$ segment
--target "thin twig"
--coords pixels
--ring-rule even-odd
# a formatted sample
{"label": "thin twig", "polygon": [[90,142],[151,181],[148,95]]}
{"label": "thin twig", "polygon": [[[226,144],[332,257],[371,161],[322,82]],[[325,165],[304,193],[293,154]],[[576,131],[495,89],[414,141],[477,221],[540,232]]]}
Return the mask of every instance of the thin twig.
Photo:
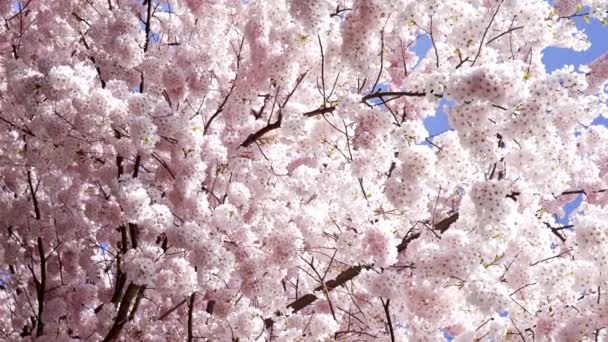
{"label": "thin twig", "polygon": [[504,1],[505,0],[501,0],[496,9],[489,23],[484,32],[476,55],[472,63],[471,62],[471,66],[474,66],[477,60],[481,53],[482,47],[486,36],[501,6]]}

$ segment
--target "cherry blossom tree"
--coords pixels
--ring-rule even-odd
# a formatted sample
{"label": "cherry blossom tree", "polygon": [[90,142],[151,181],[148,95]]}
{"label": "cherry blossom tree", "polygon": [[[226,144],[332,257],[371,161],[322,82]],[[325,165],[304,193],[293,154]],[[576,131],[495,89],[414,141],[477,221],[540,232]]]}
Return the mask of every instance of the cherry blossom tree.
{"label": "cherry blossom tree", "polygon": [[[581,51],[591,46],[584,32],[575,26],[574,17],[606,19],[607,0],[453,0],[278,0],[274,1],[208,0],[2,0],[0,35],[0,325],[0,340],[82,341],[442,341],[446,333],[458,341],[599,341],[608,337],[608,128],[590,124],[601,113],[607,113],[608,53],[586,66],[563,68],[547,74],[541,58],[544,47],[559,46]],[[448,102],[449,131],[430,137],[422,121]],[[584,201],[567,226],[558,222],[565,204],[579,196]],[[427,57],[420,59],[411,49],[423,35],[433,42]]]}

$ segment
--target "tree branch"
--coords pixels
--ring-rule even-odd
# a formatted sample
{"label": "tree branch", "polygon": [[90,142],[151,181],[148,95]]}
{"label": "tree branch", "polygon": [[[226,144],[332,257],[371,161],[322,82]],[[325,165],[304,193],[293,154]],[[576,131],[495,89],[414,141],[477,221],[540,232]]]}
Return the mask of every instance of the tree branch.
{"label": "tree branch", "polygon": [[37,337],[43,336],[44,324],[42,319],[44,308],[44,304],[46,288],[46,258],[43,247],[43,242],[41,237],[38,237],[37,241],[38,247],[38,251],[40,259],[40,279],[39,283],[35,278],[34,280],[37,294],[38,306],[36,333]]}
{"label": "tree branch", "polygon": [[103,342],[108,342],[116,340],[119,336],[125,323],[127,322],[127,317],[131,304],[131,302],[135,297],[139,291],[139,286],[132,283],[130,283],[121,301],[119,309],[112,326],[110,330],[106,336],[103,340]]}
{"label": "tree branch", "polygon": [[483,44],[486,36],[498,12],[504,0],[501,0],[496,9],[489,23],[484,32],[481,40],[479,46],[478,51],[472,63],[471,64],[473,67],[477,60],[480,55]]}
{"label": "tree branch", "polygon": [[388,325],[391,338],[391,342],[395,342],[395,337],[392,322],[390,315],[389,307],[390,303],[390,299],[387,299],[385,303],[382,298],[382,296],[380,299],[385,312],[385,314],[387,318],[387,323]]}
{"label": "tree branch", "polygon": [[187,338],[187,342],[192,342],[193,338],[192,328],[193,326],[193,309],[195,298],[196,292],[193,292],[190,297],[189,303],[188,306],[188,317]]}
{"label": "tree branch", "polygon": [[305,71],[304,73],[299,76],[294,87],[291,91],[287,96],[282,105],[280,104],[277,116],[277,120],[273,123],[268,124],[256,132],[249,135],[240,145],[242,147],[247,147],[270,131],[280,128],[282,120],[283,110],[294,93],[305,77],[309,71]]}
{"label": "tree branch", "polygon": [[135,301],[128,318],[129,321],[133,320],[144,294],[146,287],[145,285],[142,285],[139,289],[136,296]]}
{"label": "tree branch", "polygon": [[313,117],[318,115],[322,115],[324,114],[333,112],[336,108],[335,106],[332,106],[328,107],[322,107],[315,110],[304,113],[303,112],[303,116],[309,117]]}
{"label": "tree branch", "polygon": [[239,49],[236,56],[237,60],[236,75],[234,79],[230,89],[228,93],[224,98],[222,102],[215,112],[205,124],[203,132],[203,136],[207,134],[211,123],[223,110],[235,87],[236,83],[238,79],[238,71],[240,67],[241,54],[242,52],[245,37],[243,36],[240,43]]}
{"label": "tree branch", "polygon": [[163,320],[180,307],[184,304],[186,303],[187,299],[183,299],[183,300],[179,302],[171,308],[164,313],[160,315],[157,319],[158,320]]}
{"label": "tree branch", "polygon": [[132,177],[133,178],[137,178],[140,166],[141,160],[141,155],[138,153],[136,156],[134,166]]}
{"label": "tree branch", "polygon": [[390,96],[396,96],[390,100],[393,100],[403,96],[420,97],[422,97],[426,96],[426,92],[421,92],[399,91],[390,91],[386,92],[376,91],[378,92],[371,93],[367,95],[363,96],[361,102],[365,103],[369,100],[374,98]]}
{"label": "tree branch", "polygon": [[[150,38],[151,28],[152,7],[152,2],[151,0],[147,0],[147,19],[145,25],[145,33],[146,37],[144,47],[143,49],[144,53],[148,51]],[[143,89],[140,89],[141,92],[143,92]]]}
{"label": "tree branch", "polygon": [[516,26],[518,27],[514,27],[510,28],[506,31],[494,37],[487,42],[486,45],[488,45],[498,39],[505,35],[517,30],[522,29],[525,27],[523,26]]}
{"label": "tree branch", "polygon": [[31,195],[32,195],[32,199],[35,213],[35,216],[36,220],[40,220],[41,216],[40,212],[36,195],[36,192],[33,186],[31,175],[31,171],[28,170],[27,175],[28,179],[28,183]]}
{"label": "tree branch", "polygon": [[[327,281],[324,286],[320,286],[316,287],[314,291],[325,291],[329,292],[337,287],[342,285],[349,281],[358,276],[362,269],[366,269],[370,266],[352,266],[342,272],[334,279]],[[292,308],[294,313],[299,311],[316,301],[318,298],[315,294],[310,293],[301,297],[288,305],[288,308]]]}
{"label": "tree branch", "polygon": [[433,34],[433,18],[431,14],[430,19],[430,29],[429,34],[432,44],[436,58],[436,67],[439,68],[439,60],[438,51],[435,42]]}

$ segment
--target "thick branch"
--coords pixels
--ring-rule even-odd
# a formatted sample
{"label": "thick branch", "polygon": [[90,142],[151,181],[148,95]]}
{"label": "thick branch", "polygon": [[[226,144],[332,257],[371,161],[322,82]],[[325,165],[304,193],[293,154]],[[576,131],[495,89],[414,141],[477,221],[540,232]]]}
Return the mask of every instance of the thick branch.
{"label": "thick branch", "polygon": [[136,296],[135,301],[128,318],[129,321],[133,320],[141,302],[142,298],[143,298],[146,287],[147,286],[143,285],[139,289]]}
{"label": "thick branch", "polygon": [[141,155],[138,153],[136,156],[134,166],[132,177],[133,178],[137,178],[141,162]]}
{"label": "thick branch", "polygon": [[380,299],[383,307],[387,318],[387,323],[388,325],[391,338],[391,342],[395,342],[395,337],[392,322],[390,315],[389,304],[390,306],[390,299],[387,299],[385,303],[381,297]]}
{"label": "thick branch", "polygon": [[193,292],[190,297],[189,303],[188,306],[188,321],[187,336],[187,340],[188,342],[192,342],[193,338],[192,328],[193,326],[193,309],[195,298],[196,292]]}
{"label": "thick branch", "polygon": [[[320,286],[316,287],[314,291],[320,291],[325,290],[329,292],[337,287],[342,285],[359,275],[359,274],[363,268],[369,268],[369,266],[352,266],[338,275],[335,279],[333,279],[325,283],[325,286]],[[315,294],[310,293],[301,297],[288,305],[288,308],[292,308],[294,313],[297,312],[316,301],[318,298]]]}
{"label": "thick branch", "polygon": [[322,115],[324,114],[333,112],[336,108],[335,106],[331,106],[329,107],[322,107],[315,110],[304,113],[303,116],[309,117],[313,117],[318,115]]}
{"label": "thick branch", "polygon": [[128,224],[129,228],[129,233],[131,240],[131,245],[133,249],[136,249],[138,246],[138,242],[139,230],[137,225],[132,223],[130,223]]}
{"label": "thick branch", "polygon": [[38,245],[38,251],[40,259],[40,280],[39,282],[35,280],[38,304],[38,314],[36,334],[39,337],[43,335],[44,325],[42,318],[44,309],[44,305],[46,286],[46,256],[45,256],[42,238],[38,237],[37,241]]}
{"label": "thick branch", "polygon": [[459,217],[459,213],[454,213],[454,214],[435,224],[434,229],[440,231],[440,233],[445,233],[451,225],[457,221]]}
{"label": "thick branch", "polygon": [[117,314],[115,318],[112,326],[106,337],[103,340],[103,342],[108,342],[116,340],[119,336],[125,323],[127,322],[127,317],[132,301],[139,292],[139,286],[132,283],[130,283],[123,297]]}
{"label": "thick branch", "polygon": [[[147,17],[145,25],[145,32],[146,38],[144,46],[143,51],[146,52],[148,51],[150,38],[151,28],[152,7],[152,2],[151,0],[147,0]],[[140,90],[143,92],[143,89]]]}
{"label": "thick branch", "polygon": [[[358,276],[363,268],[368,268],[371,266],[352,266],[339,274],[336,278],[325,283],[325,287],[321,286],[316,287],[314,292],[324,290],[329,292],[337,287],[342,285]],[[296,312],[311,304],[319,298],[313,294],[306,294],[288,305],[288,308],[292,308]],[[434,228],[442,233],[444,233],[458,218],[458,213],[456,213],[437,223]],[[399,253],[405,251],[409,243],[422,235],[418,232],[410,234],[407,234],[402,241],[397,247]]]}
{"label": "thick branch", "polygon": [[400,253],[406,250],[410,242],[414,240],[419,238],[422,234],[419,232],[412,232],[408,232],[401,242],[397,247],[398,253]]}

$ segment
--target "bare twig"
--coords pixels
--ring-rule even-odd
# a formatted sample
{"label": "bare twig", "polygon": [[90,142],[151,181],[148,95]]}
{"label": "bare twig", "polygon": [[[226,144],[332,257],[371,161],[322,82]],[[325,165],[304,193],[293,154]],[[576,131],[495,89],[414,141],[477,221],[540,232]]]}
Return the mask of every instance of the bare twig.
{"label": "bare twig", "polygon": [[523,26],[518,26],[516,27],[511,27],[506,31],[494,37],[487,42],[486,45],[488,45],[498,39],[505,35],[517,30],[522,29],[525,27]]}
{"label": "bare twig", "polygon": [[237,82],[238,78],[238,72],[240,65],[241,55],[245,37],[243,36],[240,43],[239,49],[237,55],[237,67],[236,69],[237,73],[232,83],[230,90],[224,98],[222,102],[214,113],[210,118],[205,124],[203,133],[205,136],[208,132],[210,126],[213,121],[219,114],[223,112],[225,106],[228,100],[232,94]]}
{"label": "bare twig", "polygon": [[574,249],[571,248],[559,254],[558,254],[538,261],[531,264],[530,265],[530,266],[534,266],[543,262],[545,262],[562,256],[569,253]]}
{"label": "bare twig", "polygon": [[430,19],[430,28],[429,35],[433,46],[436,59],[436,67],[439,68],[439,60],[438,51],[436,46],[434,37],[433,32],[433,17],[431,14]]}
{"label": "bare twig", "polygon": [[486,36],[498,12],[504,0],[501,0],[496,9],[491,19],[484,32],[481,40],[479,46],[477,53],[472,63],[471,62],[471,66],[474,66],[477,60],[481,53],[482,47]]}

